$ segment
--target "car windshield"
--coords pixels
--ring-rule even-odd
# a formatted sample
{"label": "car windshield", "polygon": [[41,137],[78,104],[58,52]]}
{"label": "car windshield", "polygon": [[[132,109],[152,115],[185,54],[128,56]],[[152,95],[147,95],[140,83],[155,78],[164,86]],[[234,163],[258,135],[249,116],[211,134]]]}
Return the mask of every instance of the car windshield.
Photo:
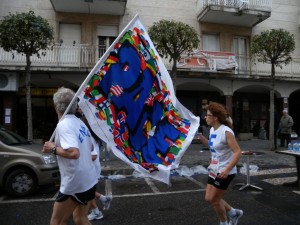
{"label": "car windshield", "polygon": [[0,141],[8,145],[17,145],[26,144],[30,144],[30,142],[23,137],[13,132],[2,127],[0,127]]}

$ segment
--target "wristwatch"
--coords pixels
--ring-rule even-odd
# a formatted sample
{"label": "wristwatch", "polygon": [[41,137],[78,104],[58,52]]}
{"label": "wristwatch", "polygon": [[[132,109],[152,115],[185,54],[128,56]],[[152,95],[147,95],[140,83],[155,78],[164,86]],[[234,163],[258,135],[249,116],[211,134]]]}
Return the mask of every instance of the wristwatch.
{"label": "wristwatch", "polygon": [[51,153],[55,155],[57,154],[56,151],[56,147],[54,147],[51,149]]}

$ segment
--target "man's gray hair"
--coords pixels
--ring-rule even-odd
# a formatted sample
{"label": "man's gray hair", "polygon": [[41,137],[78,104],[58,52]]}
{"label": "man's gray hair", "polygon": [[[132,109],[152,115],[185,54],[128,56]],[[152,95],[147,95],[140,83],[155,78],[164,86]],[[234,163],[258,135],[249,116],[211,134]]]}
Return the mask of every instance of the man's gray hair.
{"label": "man's gray hair", "polygon": [[[54,106],[57,111],[62,114],[64,114],[64,113],[71,102],[75,95],[75,92],[68,88],[62,87],[58,89],[56,93],[54,93],[53,98]],[[71,106],[68,111],[68,114],[75,114],[77,107],[77,101],[75,100]]]}

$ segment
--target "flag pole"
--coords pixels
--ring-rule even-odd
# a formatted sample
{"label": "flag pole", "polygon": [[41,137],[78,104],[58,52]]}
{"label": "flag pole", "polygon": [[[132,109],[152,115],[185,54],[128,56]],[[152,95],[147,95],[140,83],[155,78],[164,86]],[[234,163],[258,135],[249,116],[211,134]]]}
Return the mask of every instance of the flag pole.
{"label": "flag pole", "polygon": [[[105,58],[106,59],[111,51],[111,50],[119,40],[119,37],[122,37],[126,31],[127,31],[129,26],[131,26],[132,23],[137,20],[138,16],[138,14],[135,15],[135,16],[127,25],[118,36],[110,46],[105,52],[102,57],[101,57],[93,68],[83,82],[79,88],[62,116],[60,120],[62,120],[68,112],[75,100],[77,100],[77,97],[82,90],[83,92],[83,90],[93,74],[95,74],[95,72],[98,68],[98,67],[102,62]],[[55,133],[55,129],[54,131],[49,141],[53,141]]]}

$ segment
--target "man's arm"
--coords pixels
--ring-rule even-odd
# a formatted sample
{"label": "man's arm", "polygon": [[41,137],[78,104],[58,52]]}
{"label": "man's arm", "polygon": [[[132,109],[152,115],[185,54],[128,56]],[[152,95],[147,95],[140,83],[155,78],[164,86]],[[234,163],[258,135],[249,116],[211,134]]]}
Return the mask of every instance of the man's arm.
{"label": "man's arm", "polygon": [[[54,142],[45,142],[42,151],[45,153],[53,153],[62,157],[70,159],[78,159],[80,157],[80,153],[79,149],[73,147],[66,149],[61,148],[63,147],[57,147]],[[54,152],[51,151],[55,150],[54,151]]]}

